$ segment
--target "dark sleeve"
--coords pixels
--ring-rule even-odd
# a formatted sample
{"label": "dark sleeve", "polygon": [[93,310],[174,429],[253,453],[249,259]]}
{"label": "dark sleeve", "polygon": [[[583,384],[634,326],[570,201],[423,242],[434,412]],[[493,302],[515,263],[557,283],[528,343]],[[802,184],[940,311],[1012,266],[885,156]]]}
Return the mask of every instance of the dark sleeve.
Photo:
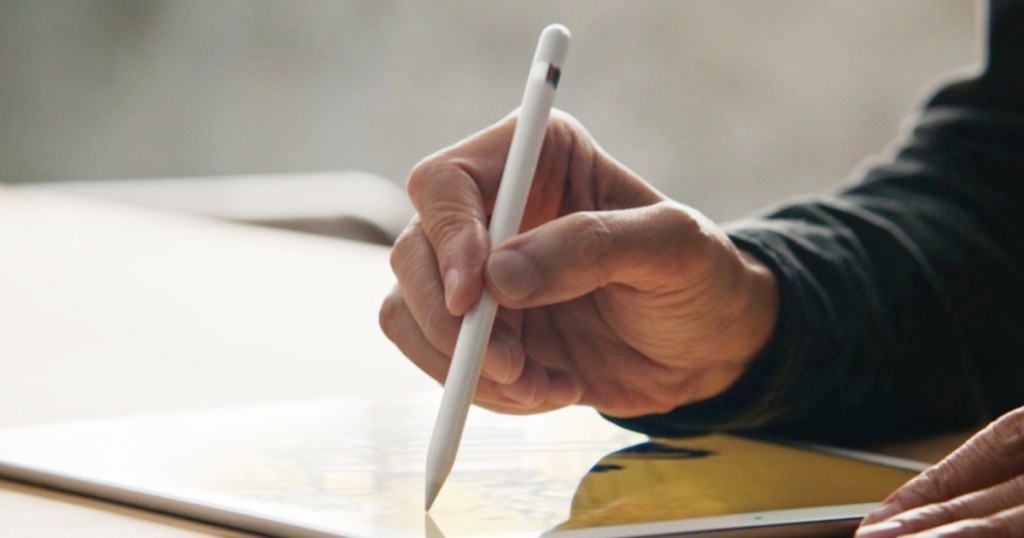
{"label": "dark sleeve", "polygon": [[987,63],[978,76],[944,86],[926,102],[901,148],[888,163],[869,169],[859,182],[831,196],[789,204],[727,228],[735,243],[767,264],[776,274],[781,298],[779,319],[771,342],[735,386],[721,396],[656,416],[611,421],[651,435],[678,435],[710,430],[759,430],[769,434],[838,443],[856,444],[974,426],[1024,402],[1024,173],[1024,1],[990,1]]}

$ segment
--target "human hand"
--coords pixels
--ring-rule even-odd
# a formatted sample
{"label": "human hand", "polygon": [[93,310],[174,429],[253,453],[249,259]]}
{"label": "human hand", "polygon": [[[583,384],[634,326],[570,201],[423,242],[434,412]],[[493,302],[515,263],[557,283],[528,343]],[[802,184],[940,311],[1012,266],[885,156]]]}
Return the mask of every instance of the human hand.
{"label": "human hand", "polygon": [[886,538],[909,535],[915,538],[938,537],[1007,538],[1024,536],[1024,406],[1005,415],[974,436],[949,456],[903,486],[887,498],[877,510],[866,516],[855,538]]}
{"label": "human hand", "polygon": [[552,112],[520,232],[489,254],[487,227],[515,123],[512,116],[420,162],[409,176],[408,193],[418,213],[395,243],[390,261],[399,283],[381,306],[380,323],[386,335],[420,368],[439,381],[445,380],[461,321],[485,288],[500,305],[474,401],[479,405],[507,413],[540,412],[580,402],[619,418],[665,412],[681,405],[718,395],[733,383],[771,335],[778,302],[773,274],[761,263],[737,249],[722,230],[695,210],[671,201],[605,153],[578,122],[562,112]]}

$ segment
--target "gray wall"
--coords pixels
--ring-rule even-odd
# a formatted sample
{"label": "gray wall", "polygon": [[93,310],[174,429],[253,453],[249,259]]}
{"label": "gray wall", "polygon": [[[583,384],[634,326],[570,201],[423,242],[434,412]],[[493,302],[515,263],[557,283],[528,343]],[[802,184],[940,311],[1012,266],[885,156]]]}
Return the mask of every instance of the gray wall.
{"label": "gray wall", "polygon": [[628,2],[600,0],[411,2],[184,0],[141,1],[59,0],[0,0],[0,182],[101,178],[292,172],[345,168],[368,170],[400,182],[418,158],[495,120],[517,105],[535,38],[546,22],[567,23],[575,38],[557,104],[580,118],[611,153],[669,194],[718,218],[730,218],[791,194],[824,190],[844,179],[860,160],[883,151],[925,84],[951,69],[976,61],[975,4],[964,0],[799,0],[761,1],[713,0]]}

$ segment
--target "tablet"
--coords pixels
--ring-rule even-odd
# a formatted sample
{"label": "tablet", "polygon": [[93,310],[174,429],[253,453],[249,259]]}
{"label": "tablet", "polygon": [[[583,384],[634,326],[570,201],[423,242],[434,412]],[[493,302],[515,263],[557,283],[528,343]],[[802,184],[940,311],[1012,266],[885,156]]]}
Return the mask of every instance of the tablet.
{"label": "tablet", "polygon": [[266,535],[345,538],[542,536],[555,538],[648,536],[729,537],[813,536],[849,532],[883,497],[923,468],[923,464],[822,447],[801,446],[719,434],[679,439],[648,439],[609,424],[587,408],[571,408],[537,416],[505,416],[473,408],[455,467],[429,515],[422,510],[425,452],[440,395],[404,396],[401,401],[315,400],[0,429],[0,476]]}

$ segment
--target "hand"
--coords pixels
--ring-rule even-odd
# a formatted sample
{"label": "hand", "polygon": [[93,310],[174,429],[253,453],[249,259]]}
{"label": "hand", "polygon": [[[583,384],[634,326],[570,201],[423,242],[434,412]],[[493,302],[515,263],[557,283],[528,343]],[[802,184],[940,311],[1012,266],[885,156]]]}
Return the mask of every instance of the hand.
{"label": "hand", "polygon": [[581,402],[613,416],[627,417],[668,411],[683,404],[716,396],[731,385],[770,337],[777,313],[777,293],[772,273],[752,257],[739,251],[719,228],[697,211],[669,200],[602,151],[581,125],[568,115],[555,111],[549,124],[520,233],[489,254],[487,227],[515,122],[513,116],[423,160],[410,175],[407,190],[418,213],[395,243],[390,260],[399,283],[383,304],[379,318],[384,332],[417,366],[439,381],[444,381],[463,316],[486,288],[500,306],[475,397],[476,404],[503,412],[528,414]]}
{"label": "hand", "polygon": [[949,456],[903,486],[887,498],[883,504],[863,521],[855,538],[886,538],[900,536],[911,536],[916,538],[937,537],[1024,537],[1024,406],[1002,417],[974,436]]}

